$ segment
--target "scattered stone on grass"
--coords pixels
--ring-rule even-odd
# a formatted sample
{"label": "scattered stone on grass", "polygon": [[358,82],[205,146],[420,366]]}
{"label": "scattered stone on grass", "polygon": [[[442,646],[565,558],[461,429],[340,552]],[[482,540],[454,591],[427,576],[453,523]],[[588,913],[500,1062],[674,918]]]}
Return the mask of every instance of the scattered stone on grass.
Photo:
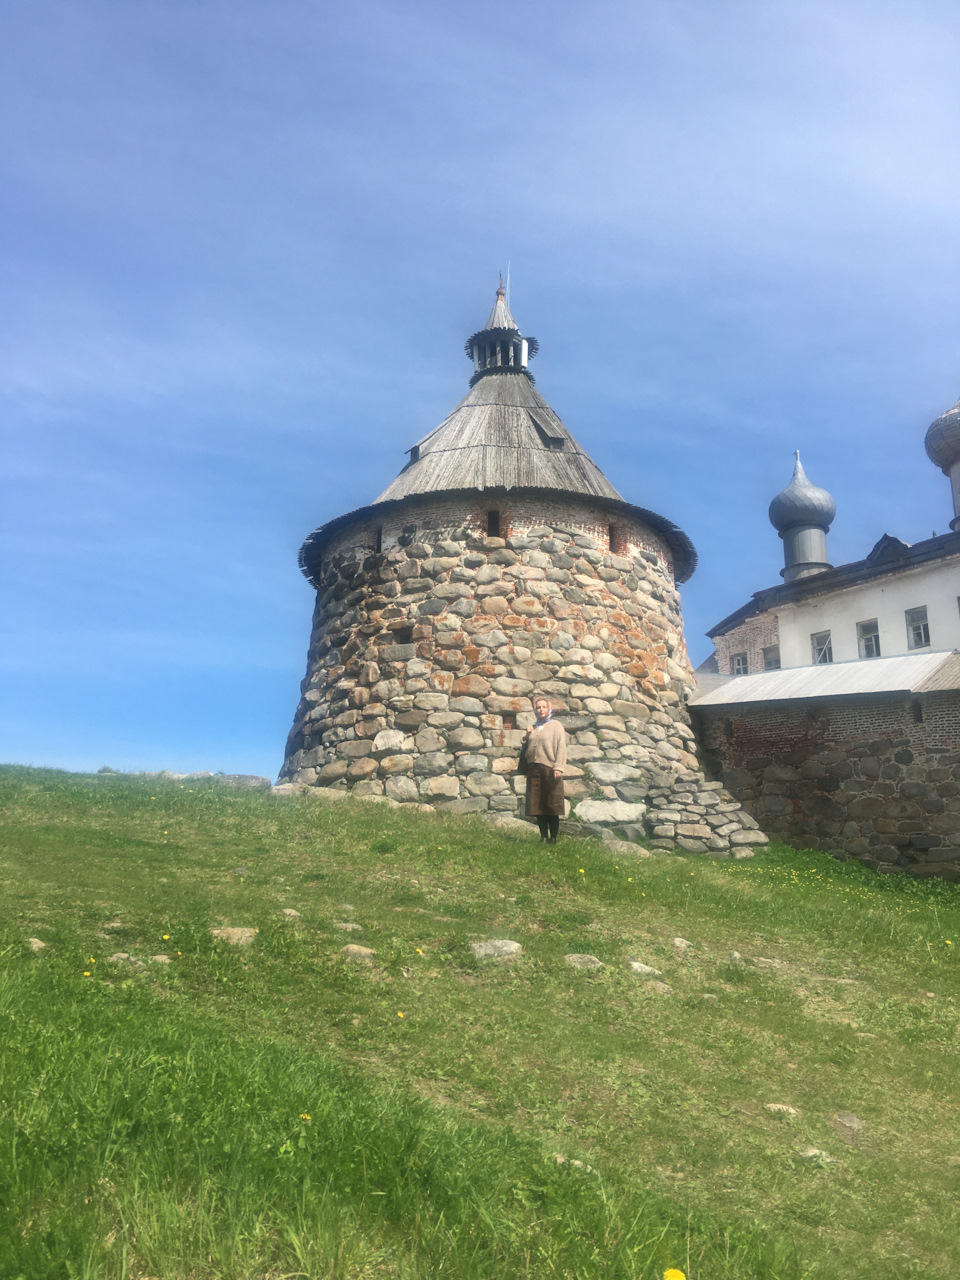
{"label": "scattered stone on grass", "polygon": [[750,859],[756,856],[756,850],[752,848],[740,846],[735,848],[731,851],[731,855],[734,860]]}
{"label": "scattered stone on grass", "polygon": [[665,982],[658,980],[649,980],[646,988],[660,994],[672,994],[673,988]]}
{"label": "scattered stone on grass", "polygon": [[150,962],[162,964],[170,964],[171,960],[170,956],[163,953],[160,953],[149,957]]}
{"label": "scattered stone on grass", "polygon": [[732,949],[728,954],[727,959],[727,963],[734,964],[740,964],[744,963],[743,956],[738,952]]}
{"label": "scattered stone on grass", "polygon": [[217,927],[210,930],[211,935],[214,939],[224,941],[232,945],[243,946],[251,946],[258,932],[258,928],[244,927]]}
{"label": "scattered stone on grass", "polygon": [[345,902],[338,904],[338,910],[345,912],[351,912],[355,910],[354,905]]}
{"label": "scattered stone on grass", "polygon": [[694,944],[687,940],[681,937],[674,937],[672,941],[674,946],[679,952],[683,953],[692,948]]}
{"label": "scattered stone on grass", "polygon": [[346,932],[362,931],[362,926],[355,922],[335,922],[333,927],[339,931]]}
{"label": "scattered stone on grass", "polygon": [[510,813],[494,811],[484,811],[480,815],[487,824],[495,828],[526,837],[539,839],[539,832],[536,826],[521,819]]}
{"label": "scattered stone on grass", "polygon": [[121,951],[108,957],[108,963],[126,963],[138,968],[144,968],[143,962],[137,959],[129,953]]}
{"label": "scattered stone on grass", "polygon": [[716,994],[712,993],[703,993],[701,998],[705,1000],[717,1001],[719,998]]}
{"label": "scattered stone on grass", "polygon": [[813,1162],[814,1161],[825,1164],[836,1162],[836,1158],[828,1153],[813,1146],[807,1146],[797,1152],[801,1159]]}
{"label": "scattered stone on grass", "polygon": [[770,1114],[789,1116],[798,1116],[798,1110],[787,1104],[780,1103],[768,1103],[763,1105]]}
{"label": "scattered stone on grass", "polygon": [[496,939],[474,942],[470,943],[470,948],[477,959],[491,959],[501,961],[511,961],[523,953],[523,946],[515,941],[504,939]]}
{"label": "scattered stone on grass", "polygon": [[591,971],[595,971],[604,968],[603,964],[597,957],[584,953],[570,953],[564,957],[566,964],[575,969]]}
{"label": "scattered stone on grass", "polygon": [[588,1173],[594,1173],[593,1167],[577,1159],[569,1159],[560,1153],[553,1153],[552,1158],[557,1165],[569,1165],[569,1167]]}
{"label": "scattered stone on grass", "polygon": [[863,1133],[865,1126],[864,1121],[852,1113],[839,1113],[834,1117],[842,1135],[850,1141],[855,1141]]}
{"label": "scattered stone on grass", "polygon": [[374,950],[357,944],[348,944],[342,948],[340,953],[345,959],[356,962],[365,963],[371,963],[374,956],[376,954]]}
{"label": "scattered stone on grass", "polygon": [[301,918],[301,913],[295,909],[289,908],[285,908],[281,911],[283,916],[289,919],[297,919]]}
{"label": "scattered stone on grass", "polygon": [[642,978],[653,980],[662,978],[662,972],[654,968],[634,959],[628,959],[627,963],[630,970]]}
{"label": "scattered stone on grass", "polygon": [[248,874],[248,870],[243,867],[238,867],[234,869],[233,874],[239,877],[243,877]]}
{"label": "scattered stone on grass", "polygon": [[47,944],[38,938],[32,937],[28,939],[28,944],[31,948],[33,952],[38,954],[46,949]]}
{"label": "scattered stone on grass", "polygon": [[774,969],[784,967],[785,963],[783,960],[760,957],[755,957],[754,964],[762,968],[769,968]]}
{"label": "scattered stone on grass", "polygon": [[639,845],[613,837],[604,840],[604,845],[606,850],[622,856],[643,859],[653,857],[651,851]]}
{"label": "scattered stone on grass", "polygon": [[114,931],[115,930],[120,930],[126,927],[121,920],[115,918],[112,920],[107,922],[102,926],[104,930]]}

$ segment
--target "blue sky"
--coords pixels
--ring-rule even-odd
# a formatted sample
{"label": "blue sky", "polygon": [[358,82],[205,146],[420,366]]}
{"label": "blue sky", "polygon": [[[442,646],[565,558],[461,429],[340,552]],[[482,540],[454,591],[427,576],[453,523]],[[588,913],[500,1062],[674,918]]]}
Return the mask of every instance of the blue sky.
{"label": "blue sky", "polygon": [[467,390],[462,342],[487,316],[499,271],[511,263],[512,305],[522,329],[538,337],[537,387],[628,500],[661,511],[694,538],[701,566],[683,591],[689,649],[696,663],[711,650],[702,633],[758,589],[778,582],[782,548],[765,515],[770,498],[789,481],[794,448],[839,506],[828,544],[834,564],[861,558],[884,531],[913,542],[949,526],[949,485],[923,455],[924,429],[960,392],[960,118],[956,69],[960,11],[953,2],[651,0],[468,5],[277,0],[34,0],[4,7],[0,27],[0,288],[0,416],[5,434],[0,759],[73,768],[218,769],[276,775],[303,671],[313,600],[295,564],[298,544],[319,522],[371,500],[401,468],[404,449],[442,419]]}

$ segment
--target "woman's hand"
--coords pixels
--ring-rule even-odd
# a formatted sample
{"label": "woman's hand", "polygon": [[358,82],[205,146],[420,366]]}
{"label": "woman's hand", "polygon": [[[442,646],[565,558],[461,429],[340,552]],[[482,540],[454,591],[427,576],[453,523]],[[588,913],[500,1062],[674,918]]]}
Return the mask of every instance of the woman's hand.
{"label": "woman's hand", "polygon": [[561,779],[563,776],[562,770],[557,770],[553,770],[553,775],[554,779]]}

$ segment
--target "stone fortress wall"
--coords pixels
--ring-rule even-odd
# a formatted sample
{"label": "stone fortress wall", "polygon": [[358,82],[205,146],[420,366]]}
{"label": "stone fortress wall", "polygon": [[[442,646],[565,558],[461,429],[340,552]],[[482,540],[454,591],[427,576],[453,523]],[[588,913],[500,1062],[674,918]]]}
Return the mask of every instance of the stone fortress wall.
{"label": "stone fortress wall", "polygon": [[795,702],[744,704],[733,707],[695,707],[693,712],[701,744],[717,775],[771,836],[799,848],[820,849],[844,860],[854,858],[876,869],[960,880],[960,691],[942,690],[910,695],[862,695]]}
{"label": "stone fortress wall", "polygon": [[653,529],[586,499],[542,493],[499,502],[502,537],[486,537],[486,510],[468,503],[426,498],[346,524],[324,547],[306,676],[280,779],[466,812],[518,810],[524,788],[515,768],[525,728],[533,722],[532,693],[546,692],[569,735],[566,790],[579,819],[616,827],[628,838],[722,856],[767,840],[719,782],[705,781],[685,703],[693,686],[668,547]]}

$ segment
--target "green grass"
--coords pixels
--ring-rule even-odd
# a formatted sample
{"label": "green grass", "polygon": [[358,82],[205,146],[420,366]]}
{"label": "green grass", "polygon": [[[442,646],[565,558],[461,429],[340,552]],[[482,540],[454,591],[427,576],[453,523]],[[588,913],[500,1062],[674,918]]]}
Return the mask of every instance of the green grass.
{"label": "green grass", "polygon": [[[780,848],[744,863],[610,857],[598,843],[569,841],[551,850],[468,819],[414,814],[376,805],[235,793],[219,785],[3,768],[0,782],[0,1279],[255,1280],[284,1277],[601,1277],[652,1280],[672,1265],[694,1280],[953,1279],[960,1271],[957,1061],[960,1044],[960,892],[956,886],[889,876]],[[519,940],[526,952],[512,966],[474,962],[468,941],[492,936]],[[226,923],[260,929],[250,949],[213,942],[209,928]],[[624,965],[631,956],[662,969],[669,993],[636,979]],[[589,951],[606,964],[596,976],[572,971],[562,957]],[[347,963],[339,949],[350,940],[376,949],[373,965]],[[835,1117],[852,1111],[864,1122],[853,1135]],[[771,1115],[767,1102],[788,1103],[797,1116]],[[833,1161],[800,1158],[807,1145],[826,1151]],[[683,955],[672,944],[677,934],[695,944]],[[123,950],[143,965],[109,961]]]}

